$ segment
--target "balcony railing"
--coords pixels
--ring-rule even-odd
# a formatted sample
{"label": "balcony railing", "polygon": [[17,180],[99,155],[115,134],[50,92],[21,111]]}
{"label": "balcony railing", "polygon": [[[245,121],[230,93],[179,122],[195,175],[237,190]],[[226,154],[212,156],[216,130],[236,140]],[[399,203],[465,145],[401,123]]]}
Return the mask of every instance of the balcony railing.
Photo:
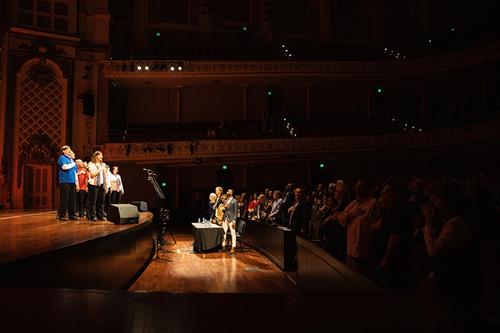
{"label": "balcony railing", "polygon": [[118,161],[153,162],[174,164],[197,163],[208,161],[219,161],[224,159],[234,161],[248,161],[278,159],[305,159],[320,156],[363,156],[367,154],[378,154],[401,155],[418,152],[424,154],[445,151],[457,151],[482,148],[500,145],[500,122],[493,122],[450,129],[434,130],[417,133],[362,136],[290,138],[239,140],[235,139],[219,140],[181,141],[174,142],[162,141],[153,142],[107,143],[97,148],[102,150],[107,160]]}

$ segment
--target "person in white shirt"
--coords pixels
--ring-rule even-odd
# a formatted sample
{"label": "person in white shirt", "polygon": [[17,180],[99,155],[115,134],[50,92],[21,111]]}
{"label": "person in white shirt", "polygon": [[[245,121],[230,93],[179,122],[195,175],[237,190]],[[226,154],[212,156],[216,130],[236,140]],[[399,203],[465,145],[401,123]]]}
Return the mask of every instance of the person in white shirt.
{"label": "person in white shirt", "polygon": [[109,176],[110,188],[110,203],[113,204],[120,204],[121,202],[121,198],[124,193],[124,188],[123,183],[121,177],[118,173],[119,169],[118,170],[118,166],[112,166],[112,171]]}
{"label": "person in white shirt", "polygon": [[106,189],[105,187],[108,182],[107,171],[107,167],[105,163],[103,163],[103,154],[99,151],[95,151],[92,157],[91,161],[88,165],[89,173],[88,190],[88,214],[87,218],[92,221],[100,220],[105,221],[107,216],[104,210]]}
{"label": "person in white shirt", "polygon": [[276,223],[281,213],[281,209],[283,202],[283,196],[281,192],[277,190],[273,192],[273,194],[274,202],[273,202],[270,214],[268,218],[271,223]]}
{"label": "person in white shirt", "polygon": [[351,202],[342,212],[338,213],[336,218],[338,222],[347,229],[347,251],[346,264],[351,268],[362,274],[367,274],[367,263],[368,253],[372,231],[372,225],[378,220],[380,213],[380,207],[378,201],[371,196],[370,188],[367,182],[363,180],[359,180],[355,186],[356,199]]}

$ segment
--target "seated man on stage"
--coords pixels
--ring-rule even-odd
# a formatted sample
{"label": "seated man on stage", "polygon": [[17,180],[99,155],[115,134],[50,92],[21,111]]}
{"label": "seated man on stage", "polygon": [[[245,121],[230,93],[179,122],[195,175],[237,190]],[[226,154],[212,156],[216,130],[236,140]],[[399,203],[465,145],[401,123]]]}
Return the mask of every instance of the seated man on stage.
{"label": "seated man on stage", "polygon": [[225,250],[226,240],[226,234],[229,227],[230,228],[232,245],[230,253],[235,253],[236,241],[236,222],[238,207],[236,199],[233,196],[233,190],[229,189],[226,195],[227,199],[224,205],[224,220],[222,224],[223,229],[224,233],[223,236],[222,249]]}

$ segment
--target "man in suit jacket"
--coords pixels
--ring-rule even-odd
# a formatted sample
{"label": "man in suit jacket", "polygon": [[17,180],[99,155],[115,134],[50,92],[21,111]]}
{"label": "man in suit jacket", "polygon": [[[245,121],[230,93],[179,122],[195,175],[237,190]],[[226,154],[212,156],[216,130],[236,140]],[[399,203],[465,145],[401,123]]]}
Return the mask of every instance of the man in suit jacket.
{"label": "man in suit jacket", "polygon": [[223,229],[224,233],[223,236],[222,249],[225,250],[226,240],[226,234],[229,227],[230,228],[232,245],[230,253],[233,254],[235,253],[236,241],[236,221],[237,217],[238,205],[237,200],[233,196],[233,190],[229,188],[226,195],[227,197],[224,208],[224,220],[222,224]]}
{"label": "man in suit jacket", "polygon": [[309,201],[306,199],[304,191],[301,187],[294,190],[295,198],[295,203],[287,210],[290,215],[290,227],[296,234],[307,235],[309,231],[309,224],[312,214],[312,207]]}

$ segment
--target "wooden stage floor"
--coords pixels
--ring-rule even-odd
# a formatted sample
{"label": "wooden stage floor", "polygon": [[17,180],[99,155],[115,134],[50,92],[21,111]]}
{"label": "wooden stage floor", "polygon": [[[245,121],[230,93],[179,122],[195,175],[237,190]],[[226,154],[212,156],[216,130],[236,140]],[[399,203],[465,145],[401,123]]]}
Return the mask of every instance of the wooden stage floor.
{"label": "wooden stage floor", "polygon": [[[117,225],[108,221],[91,222],[86,219],[80,219],[80,221],[60,221],[56,219],[56,211],[8,210],[0,211],[0,264],[3,264],[35,255],[63,248],[102,237],[131,228],[136,225]],[[139,223],[143,223],[152,219],[152,214],[148,212],[144,213],[140,213],[140,219]]]}
{"label": "wooden stage floor", "polygon": [[[181,233],[174,234],[177,245],[167,245],[163,247],[168,252],[161,252],[159,257],[164,260],[153,260],[136,282],[131,286],[130,291],[168,292],[181,293],[285,293],[292,294],[301,292],[280,269],[266,257],[247,246],[243,248],[237,247],[235,256],[225,252],[198,253],[193,251],[193,238],[191,234]],[[165,239],[169,243],[171,239],[168,234]]]}

